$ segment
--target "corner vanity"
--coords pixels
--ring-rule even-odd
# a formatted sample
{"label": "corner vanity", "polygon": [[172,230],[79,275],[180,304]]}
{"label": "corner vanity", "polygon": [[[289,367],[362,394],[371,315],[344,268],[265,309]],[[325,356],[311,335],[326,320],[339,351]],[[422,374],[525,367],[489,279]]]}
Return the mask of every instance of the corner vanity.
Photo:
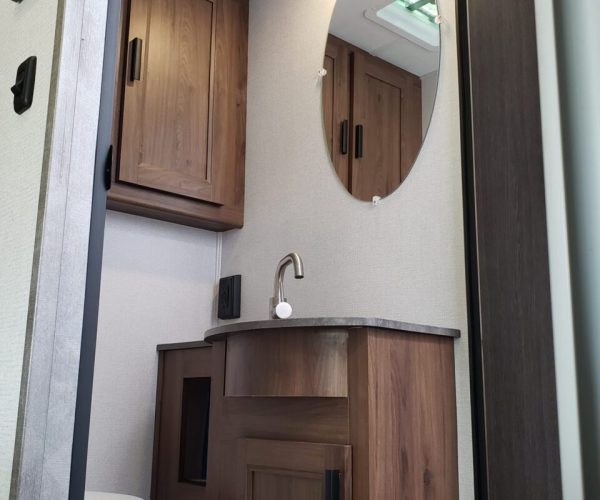
{"label": "corner vanity", "polygon": [[246,500],[385,500],[458,499],[456,416],[453,340],[459,336],[459,331],[371,318],[309,318],[231,324],[208,331],[204,342],[158,346],[160,356],[155,433],[152,498],[156,500],[201,499]]}

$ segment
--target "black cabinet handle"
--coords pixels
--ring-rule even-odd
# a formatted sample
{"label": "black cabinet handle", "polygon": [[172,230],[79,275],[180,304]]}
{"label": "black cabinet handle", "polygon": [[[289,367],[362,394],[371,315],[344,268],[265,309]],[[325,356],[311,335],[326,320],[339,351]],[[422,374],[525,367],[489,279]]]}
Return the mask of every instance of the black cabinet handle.
{"label": "black cabinet handle", "polygon": [[348,154],[349,144],[349,120],[344,120],[341,125],[341,154],[344,155]]}
{"label": "black cabinet handle", "polygon": [[326,489],[325,496],[325,500],[341,500],[340,489],[340,480],[341,474],[339,470],[326,470],[325,475],[325,483]]}
{"label": "black cabinet handle", "polygon": [[355,142],[355,157],[358,159],[363,157],[363,147],[364,133],[364,129],[363,125],[356,125]]}
{"label": "black cabinet handle", "polygon": [[141,80],[141,76],[142,54],[143,41],[139,38],[135,38],[130,42],[131,52],[130,81],[137,81]]}
{"label": "black cabinet handle", "polygon": [[104,171],[104,184],[107,191],[111,189],[112,181],[112,175],[113,153],[113,147],[114,146],[110,145],[105,162]]}

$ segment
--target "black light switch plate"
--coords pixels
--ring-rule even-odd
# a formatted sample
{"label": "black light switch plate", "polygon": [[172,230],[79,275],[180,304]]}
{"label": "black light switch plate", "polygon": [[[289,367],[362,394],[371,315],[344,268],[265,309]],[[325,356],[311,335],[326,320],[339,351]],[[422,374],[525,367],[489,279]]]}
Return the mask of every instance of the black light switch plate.
{"label": "black light switch plate", "polygon": [[21,114],[23,113],[31,107],[33,100],[35,84],[37,59],[35,56],[31,56],[18,67],[15,84],[11,89],[11,91],[14,95],[14,109],[16,113]]}
{"label": "black light switch plate", "polygon": [[218,317],[220,319],[236,319],[240,318],[241,292],[241,274],[223,278],[219,281]]}

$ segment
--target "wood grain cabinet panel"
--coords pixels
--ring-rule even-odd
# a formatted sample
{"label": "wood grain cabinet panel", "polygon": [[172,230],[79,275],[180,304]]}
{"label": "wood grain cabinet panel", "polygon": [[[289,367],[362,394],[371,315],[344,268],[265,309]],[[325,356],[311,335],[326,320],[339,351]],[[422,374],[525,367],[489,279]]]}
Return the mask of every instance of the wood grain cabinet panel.
{"label": "wood grain cabinet panel", "polygon": [[344,185],[356,198],[370,202],[374,196],[384,197],[392,193],[406,178],[416,159],[422,143],[422,102],[421,81],[419,77],[369,54],[330,34],[327,43],[324,64],[327,73],[323,81],[322,96],[325,133],[333,164],[338,176]]}
{"label": "wood grain cabinet panel", "polygon": [[215,56],[213,51],[216,28],[216,6],[214,0],[131,0],[132,16],[129,38],[141,40],[143,63],[139,80],[132,80],[129,72],[124,91],[122,142],[118,180],[175,194],[212,202],[218,202],[212,182],[212,140],[214,73]]}
{"label": "wood grain cabinet panel", "polygon": [[[254,439],[243,439],[239,442],[242,461],[242,483],[245,487],[245,500],[318,500],[322,499],[341,500],[351,500],[352,492],[351,447],[346,445],[277,441]],[[338,484],[332,487],[340,492],[336,499],[325,493],[328,485],[327,471],[329,471],[329,487],[333,476]]]}
{"label": "wood grain cabinet panel", "polygon": [[333,164],[339,178],[345,187],[349,188],[349,174],[351,138],[350,133],[350,94],[349,67],[350,59],[349,44],[333,36],[329,36],[327,42],[324,63],[324,68],[327,72],[323,82],[323,113],[325,133]]}
{"label": "wood grain cabinet panel", "polygon": [[230,337],[227,342],[227,351],[225,389],[225,396],[278,397],[346,397],[348,393],[347,376],[347,349],[348,333],[343,330],[320,331],[312,329],[294,329],[283,334],[276,330],[255,335],[242,334]]}
{"label": "wood grain cabinet panel", "polygon": [[356,51],[353,55],[353,91],[352,98],[353,120],[355,134],[358,127],[363,128],[362,155],[355,154],[352,164],[351,177],[352,194],[362,200],[371,201],[374,195],[384,197],[393,192],[407,176],[416,158],[422,142],[421,83],[419,78],[386,62]]}
{"label": "wood grain cabinet panel", "polygon": [[[422,500],[458,500],[458,469],[453,337],[365,327],[324,326],[254,330],[233,333],[215,340],[211,349],[184,349],[161,353],[161,368],[157,424],[159,447],[155,449],[155,500],[185,500],[189,498],[217,500]],[[205,489],[186,482],[181,465],[182,446],[196,441],[183,438],[185,406],[180,404],[186,377],[203,376],[209,354],[211,381],[207,479]],[[339,485],[340,496],[325,496],[327,481]]]}
{"label": "wood grain cabinet panel", "polygon": [[248,9],[248,0],[131,0],[124,3],[120,90],[115,117],[115,142],[118,146],[113,173],[113,187],[109,193],[109,208],[213,230],[225,230],[243,225]]}
{"label": "wood grain cabinet panel", "polygon": [[209,415],[212,374],[211,349],[207,347],[198,349],[168,351],[160,353],[155,423],[154,455],[151,500],[201,500],[208,498],[206,488],[207,450],[211,437],[209,432]]}

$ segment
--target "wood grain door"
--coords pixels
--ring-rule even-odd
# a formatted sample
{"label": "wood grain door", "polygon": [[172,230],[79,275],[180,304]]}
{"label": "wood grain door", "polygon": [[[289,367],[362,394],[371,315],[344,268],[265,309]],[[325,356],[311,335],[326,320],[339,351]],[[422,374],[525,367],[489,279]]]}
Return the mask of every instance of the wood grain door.
{"label": "wood grain door", "polygon": [[161,352],[158,382],[151,500],[201,500],[208,498],[207,489],[207,459],[208,443],[210,439],[209,426],[210,399],[212,375],[211,347]]}
{"label": "wood grain door", "polygon": [[241,439],[240,446],[243,465],[242,481],[245,486],[245,500],[348,500],[352,499],[351,486],[351,446],[254,439]]}
{"label": "wood grain door", "polygon": [[[382,60],[357,51],[353,56],[353,87],[352,102],[355,145],[351,168],[351,193],[360,200],[371,201],[374,196],[387,196],[396,189],[407,176],[418,154],[422,141],[421,83],[419,78]],[[362,129],[362,140],[359,138]]]}
{"label": "wood grain door", "polygon": [[324,69],[328,72],[323,79],[323,109],[325,134],[333,165],[340,179],[346,188],[349,188],[350,146],[350,118],[349,114],[350,100],[349,69],[350,55],[349,44],[329,34],[324,61]]}
{"label": "wood grain door", "polygon": [[[130,9],[129,36],[123,104],[122,132],[118,180],[132,184],[208,202],[219,203],[219,191],[215,188],[212,169],[214,72],[216,52],[217,0],[132,0]],[[134,76],[135,58],[139,63],[139,74]],[[136,58],[135,41],[142,47]]]}

